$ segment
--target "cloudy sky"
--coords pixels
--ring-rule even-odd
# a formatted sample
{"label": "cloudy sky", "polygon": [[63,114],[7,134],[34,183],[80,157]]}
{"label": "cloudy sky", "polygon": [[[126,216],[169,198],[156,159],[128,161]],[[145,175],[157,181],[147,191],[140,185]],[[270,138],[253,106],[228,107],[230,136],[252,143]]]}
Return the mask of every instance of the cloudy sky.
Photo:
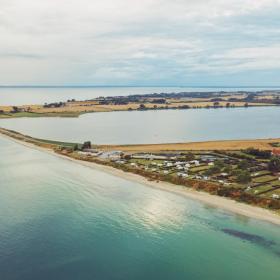
{"label": "cloudy sky", "polygon": [[280,0],[74,0],[0,0],[0,85],[200,85],[204,86],[211,85],[265,85],[280,85]]}

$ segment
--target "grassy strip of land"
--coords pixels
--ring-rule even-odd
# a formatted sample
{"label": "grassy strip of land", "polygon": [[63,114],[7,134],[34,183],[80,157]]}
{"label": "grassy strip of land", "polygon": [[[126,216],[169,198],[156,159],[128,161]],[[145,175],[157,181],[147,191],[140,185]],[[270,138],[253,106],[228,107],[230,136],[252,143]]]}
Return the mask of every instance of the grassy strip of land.
{"label": "grassy strip of land", "polygon": [[163,151],[198,151],[221,150],[225,151],[229,150],[241,153],[239,150],[247,149],[252,147],[253,148],[263,150],[273,150],[273,143],[277,144],[280,143],[280,137],[275,139],[267,139],[245,140],[232,140],[216,141],[198,142],[162,144],[151,144],[129,145],[100,145],[99,148],[107,150],[121,150],[127,152],[148,152],[159,153]]}
{"label": "grassy strip of land", "polygon": [[[190,105],[182,103],[173,103],[166,106],[158,106],[156,109],[153,104],[146,104],[144,109],[139,108],[139,103],[133,103],[128,105],[92,105],[84,107],[84,105],[76,106],[69,106],[58,108],[43,108],[43,106],[22,106],[18,107],[19,112],[16,112],[7,107],[0,106],[0,119],[15,118],[29,117],[33,118],[38,117],[70,117],[75,118],[88,113],[108,112],[121,111],[132,111],[163,110],[172,110],[199,109],[208,108],[206,109],[215,108],[209,103],[203,103],[198,106],[197,104],[192,104]],[[272,104],[250,104],[249,107],[272,106],[277,106]],[[234,106],[234,108],[244,107],[244,103],[239,103]],[[222,106],[216,108],[224,108]]]}
{"label": "grassy strip of land", "polygon": [[[184,153],[181,149],[171,151],[160,148],[160,153],[150,154],[138,151],[135,153],[122,150],[117,159],[116,152],[111,147],[125,147],[123,146],[111,146],[109,153],[102,149],[109,146],[92,146],[89,141],[82,144],[63,142],[42,139],[38,139],[9,130],[0,128],[0,133],[20,141],[28,143],[44,148],[50,149],[56,153],[70,158],[112,167],[131,173],[138,174],[152,181],[162,181],[182,186],[214,195],[230,198],[236,201],[273,210],[278,213],[280,212],[280,194],[279,196],[280,183],[278,171],[272,171],[268,169],[267,158],[271,158],[269,151],[252,150],[244,151],[236,156],[229,150],[214,150],[190,152],[186,149]],[[252,158],[244,159],[243,153],[253,154]],[[97,156],[100,152],[104,156]],[[85,148],[85,143],[90,145]],[[267,140],[270,144],[272,140]]]}
{"label": "grassy strip of land", "polygon": [[90,100],[78,101],[73,99],[66,102],[56,102],[47,104],[39,105],[4,106],[0,106],[0,118],[36,117],[77,117],[84,113],[101,112],[147,110],[186,109],[209,109],[246,107],[273,106],[279,106],[280,104],[279,94],[273,93],[264,95],[259,93],[252,94],[250,93],[214,93],[208,92],[210,93],[198,93],[188,94],[184,93],[176,94],[140,95],[133,96],[103,97],[95,98]]}
{"label": "grassy strip of land", "polygon": [[64,112],[21,112],[13,113],[9,112],[1,113],[0,115],[0,119],[18,118],[22,118],[26,117],[30,118],[47,117],[71,117],[71,118],[75,117],[79,117],[82,113],[78,112],[70,112],[66,111]]}
{"label": "grassy strip of land", "polygon": [[73,148],[76,146],[78,147],[82,145],[78,143],[56,141],[44,139],[34,138],[27,135],[25,135],[15,131],[2,128],[0,128],[0,133],[7,136],[14,138],[14,139],[28,143],[30,143],[41,147],[49,149],[55,149],[58,147],[66,147]]}

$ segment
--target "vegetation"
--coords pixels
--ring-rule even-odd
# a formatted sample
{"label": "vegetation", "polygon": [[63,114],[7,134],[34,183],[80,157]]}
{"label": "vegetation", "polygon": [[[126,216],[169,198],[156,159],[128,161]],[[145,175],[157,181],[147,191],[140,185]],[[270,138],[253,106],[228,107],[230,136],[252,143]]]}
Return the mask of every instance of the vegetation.
{"label": "vegetation", "polygon": [[86,149],[90,149],[91,147],[91,142],[89,141],[85,141],[87,142],[84,142],[82,146],[82,150]]}
{"label": "vegetation", "polygon": [[247,183],[251,182],[251,177],[250,173],[246,170],[238,170],[236,175],[236,179],[237,183],[247,184]]}
{"label": "vegetation", "polygon": [[249,167],[249,162],[247,160],[243,160],[239,162],[238,165],[238,169],[243,170],[247,170]]}
{"label": "vegetation", "polygon": [[250,147],[252,148],[249,148],[243,151],[247,154],[255,156],[259,158],[265,159],[269,159],[271,156],[271,151],[269,150],[261,150],[257,149]]}
{"label": "vegetation", "polygon": [[[280,171],[280,157],[272,157],[269,161],[265,158],[261,159],[256,158],[264,155],[254,152],[253,158],[243,159],[229,155],[227,151],[215,151],[211,150],[206,153],[197,152],[162,150],[156,155],[158,159],[140,158],[134,158],[134,153],[126,153],[120,154],[121,160],[113,160],[91,155],[91,152],[82,152],[83,149],[89,149],[92,145],[90,141],[87,141],[82,144],[62,142],[38,139],[23,135],[17,132],[0,128],[0,132],[21,141],[27,142],[45,148],[51,149],[60,154],[73,158],[110,166],[129,172],[141,175],[151,180],[164,181],[207,192],[211,194],[228,197],[237,201],[280,211],[280,182],[276,173]],[[101,151],[103,146],[96,146],[97,150]]]}
{"label": "vegetation", "polygon": [[269,170],[273,172],[280,172],[280,158],[278,157],[272,157],[268,165]]}
{"label": "vegetation", "polygon": [[207,108],[205,109],[216,108],[230,108],[241,107],[264,106],[280,106],[280,92],[277,91],[268,93],[264,92],[245,92],[235,92],[231,93],[221,92],[191,92],[169,93],[163,93],[145,94],[111,97],[100,97],[89,100],[79,101],[72,99],[65,102],[56,102],[39,105],[7,106],[0,106],[0,118],[15,117],[46,117],[44,116],[53,117],[59,116],[66,117],[76,117],[84,113],[97,112],[123,111],[142,110],[156,110],[169,109],[176,110],[193,108],[194,109]]}
{"label": "vegetation", "polygon": [[77,117],[82,113],[74,112],[50,112],[46,113],[32,112],[9,112],[7,113],[5,112],[0,114],[0,118],[14,118],[31,117],[31,118],[38,117]]}
{"label": "vegetation", "polygon": [[139,110],[145,110],[146,108],[147,107],[143,104],[140,104],[139,106]]}

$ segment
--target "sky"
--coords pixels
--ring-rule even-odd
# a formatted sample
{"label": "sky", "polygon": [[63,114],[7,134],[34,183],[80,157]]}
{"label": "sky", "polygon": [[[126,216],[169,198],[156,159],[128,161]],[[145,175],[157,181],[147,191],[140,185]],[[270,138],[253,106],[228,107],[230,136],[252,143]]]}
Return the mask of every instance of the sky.
{"label": "sky", "polygon": [[0,85],[95,85],[184,86],[280,86],[280,0],[23,0],[0,0]]}

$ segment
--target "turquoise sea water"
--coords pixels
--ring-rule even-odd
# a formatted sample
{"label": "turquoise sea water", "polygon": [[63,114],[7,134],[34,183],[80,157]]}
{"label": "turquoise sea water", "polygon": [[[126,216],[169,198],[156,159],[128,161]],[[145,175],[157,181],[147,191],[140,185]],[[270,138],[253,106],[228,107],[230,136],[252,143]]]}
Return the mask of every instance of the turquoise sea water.
{"label": "turquoise sea water", "polygon": [[219,140],[244,139],[269,138],[275,138],[280,137],[280,129],[279,125],[280,115],[280,107],[251,107],[253,108],[211,109],[169,110],[124,112],[96,113],[86,114],[76,118],[25,118],[0,120],[0,126],[18,131],[33,136],[46,139],[77,142],[82,142],[88,140],[98,144],[120,144],[155,143],[168,143]]}
{"label": "turquoise sea water", "polygon": [[242,280],[278,280],[280,273],[280,228],[270,224],[232,214],[164,191],[152,189],[136,183],[122,179],[34,150],[22,146],[0,137],[0,279],[9,280],[57,279],[61,280],[94,279],[102,280],[121,279],[157,279]]}

